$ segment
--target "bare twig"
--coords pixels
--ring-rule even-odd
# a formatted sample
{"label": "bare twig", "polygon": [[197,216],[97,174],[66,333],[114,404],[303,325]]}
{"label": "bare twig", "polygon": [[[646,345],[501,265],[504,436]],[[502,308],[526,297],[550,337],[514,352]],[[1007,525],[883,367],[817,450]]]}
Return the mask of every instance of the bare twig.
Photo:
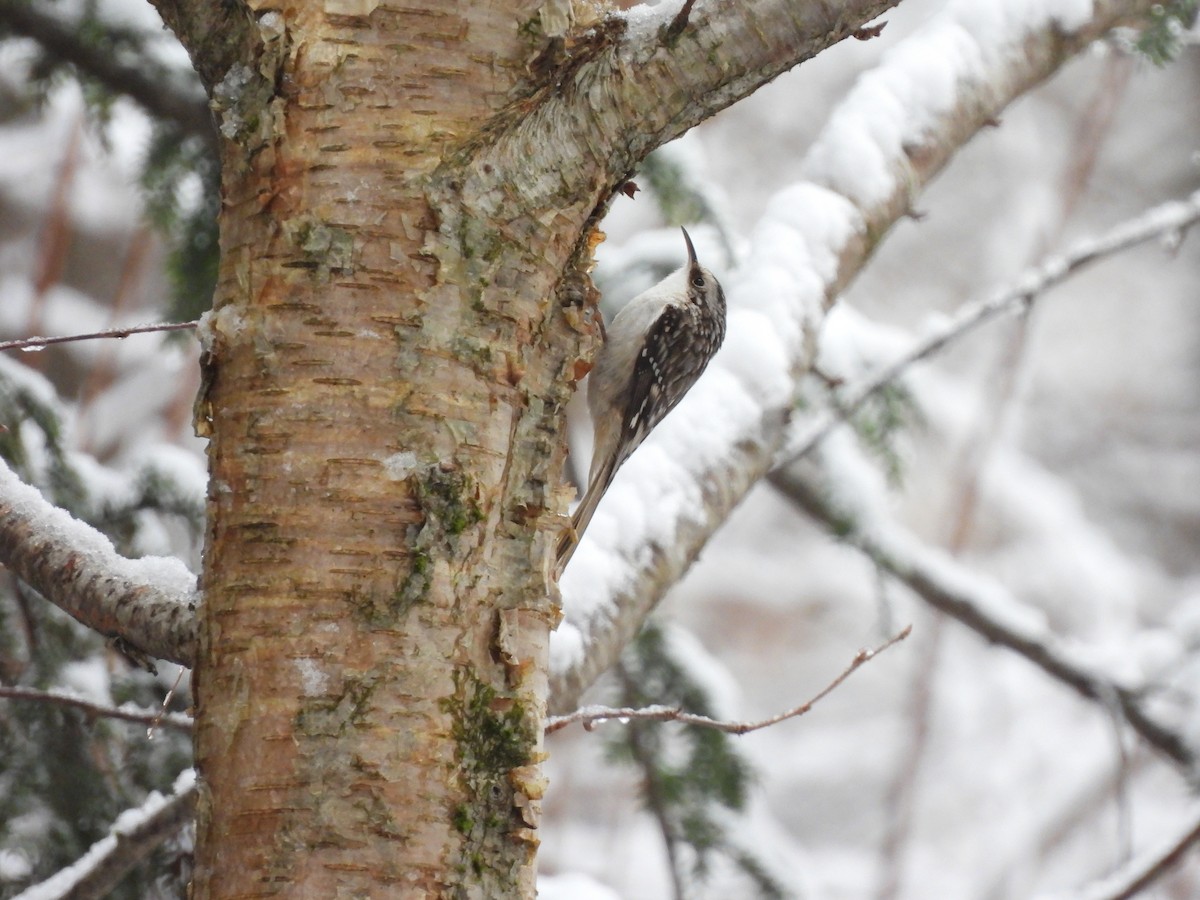
{"label": "bare twig", "polygon": [[15,900],[99,900],[110,895],[112,890],[129,871],[188,822],[192,815],[197,794],[194,775],[186,773],[176,781],[175,793],[165,798],[156,792],[140,807],[123,813],[112,827],[108,836],[94,844],[85,855],[47,880],[24,890]]}
{"label": "bare twig", "polygon": [[780,465],[806,454],[846,418],[856,412],[866,400],[898,378],[913,365],[933,355],[985,323],[1004,314],[1016,312],[1031,305],[1040,295],[1088,265],[1152,240],[1180,234],[1200,219],[1200,190],[1183,200],[1168,202],[1152,208],[1096,237],[1085,240],[1063,254],[1050,257],[1025,273],[1012,285],[1004,287],[983,300],[965,306],[942,326],[917,343],[900,357],[854,387],[842,392],[835,409],[820,415],[788,442],[780,456]]}
{"label": "bare twig", "polygon": [[91,702],[72,694],[59,691],[47,691],[17,687],[0,686],[0,698],[50,703],[79,709],[91,717],[100,717],[117,719],[152,726],[160,725],[187,732],[192,731],[193,723],[189,717],[176,713],[164,713],[158,710],[138,710],[108,706]]}
{"label": "bare twig", "polygon": [[157,323],[110,329],[95,332],[70,335],[45,337],[37,336],[23,339],[0,342],[0,351],[15,350],[31,351],[52,345],[71,342],[100,339],[122,339],[134,334],[191,330],[197,327],[197,320],[176,323]]}
{"label": "bare twig", "polygon": [[78,32],[55,16],[45,13],[38,5],[16,0],[0,0],[0,22],[15,33],[33,39],[50,55],[70,64],[98,81],[110,90],[128,96],[154,117],[174,123],[183,133],[199,137],[211,145],[215,145],[216,134],[206,100],[199,91],[193,97],[174,87],[164,79],[152,77],[141,68],[121,63],[100,47],[82,40]]}
{"label": "bare twig", "polygon": [[[163,699],[160,708],[156,711],[147,728],[147,740],[153,739],[155,729],[169,716],[175,715],[168,712],[168,708],[187,670],[180,666],[174,682]],[[191,718],[183,717],[185,722],[191,727]]]}
{"label": "bare twig", "polygon": [[1104,704],[1114,704],[1130,727],[1161,754],[1188,771],[1196,765],[1195,751],[1180,734],[1148,713],[1138,691],[1115,681],[1110,675],[1070,651],[1047,630],[1033,623],[1042,619],[999,585],[989,582],[944,554],[923,545],[916,537],[889,523],[886,527],[877,521],[870,529],[860,524],[858,511],[832,502],[825,491],[793,466],[773,472],[769,481],[788,499],[833,530],[936,609],[946,613],[990,641],[1013,650],[1085,698]]}
{"label": "bare twig", "polygon": [[737,722],[717,720],[706,716],[686,712],[676,707],[658,706],[635,708],[613,708],[598,706],[583,707],[567,715],[549,717],[545,730],[548,735],[578,721],[589,731],[600,723],[611,720],[638,720],[669,721],[710,728],[727,733],[739,735],[762,729],[805,714],[840,685],[861,666],[910,635],[912,626],[908,626],[876,648],[860,650],[845,669],[821,691],[805,703],[762,720],[751,722]]}
{"label": "bare twig", "polygon": [[1099,158],[1107,140],[1112,133],[1117,113],[1126,95],[1136,64],[1135,55],[1114,53],[1106,56],[1101,74],[1093,94],[1077,121],[1066,157],[1067,161],[1060,183],[1061,200],[1056,219],[1047,230],[1047,239],[1040,249],[1043,253],[1059,243],[1063,229],[1083,199],[1097,169]]}

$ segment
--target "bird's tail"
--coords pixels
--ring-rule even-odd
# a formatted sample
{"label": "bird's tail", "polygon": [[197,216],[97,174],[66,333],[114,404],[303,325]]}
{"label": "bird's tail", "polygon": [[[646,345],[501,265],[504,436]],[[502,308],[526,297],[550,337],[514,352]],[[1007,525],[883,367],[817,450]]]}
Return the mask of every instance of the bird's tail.
{"label": "bird's tail", "polygon": [[606,491],[615,473],[616,463],[615,457],[610,456],[600,468],[590,474],[588,486],[583,498],[573,514],[570,528],[560,537],[557,549],[557,574],[561,576],[591,519],[601,498]]}

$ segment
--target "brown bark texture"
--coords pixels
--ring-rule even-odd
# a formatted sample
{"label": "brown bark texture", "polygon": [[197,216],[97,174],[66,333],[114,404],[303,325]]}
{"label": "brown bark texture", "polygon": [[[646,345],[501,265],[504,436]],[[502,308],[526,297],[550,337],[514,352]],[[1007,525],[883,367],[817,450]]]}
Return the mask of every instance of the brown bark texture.
{"label": "brown bark texture", "polygon": [[[811,4],[748,4],[717,33],[716,3],[698,4],[690,20],[641,36],[583,3],[459,4],[341,0],[258,9],[162,1],[163,16],[183,39],[207,84],[222,140],[221,269],[213,311],[203,324],[205,383],[197,403],[197,429],[210,438],[209,519],[195,678],[199,790],[194,897],[533,897],[550,631],[558,618],[551,559],[570,491],[561,486],[563,408],[599,336],[595,297],[587,274],[597,219],[617,186],[648,150],[837,39],[891,3]],[[718,42],[743,51],[743,59],[721,59]]]}
{"label": "brown bark texture", "polygon": [[331,896],[374,889],[396,896],[510,896],[531,894],[538,808],[546,641],[556,615],[538,560],[562,458],[556,407],[568,397],[567,361],[580,355],[579,343],[562,316],[547,323],[544,310],[594,198],[578,199],[555,234],[511,203],[506,236],[459,208],[454,165],[441,169],[446,155],[502,107],[519,75],[521,11],[472,5],[460,11],[397,5],[362,19],[353,3],[303,6],[259,17],[278,81],[257,119],[231,93],[222,126],[235,137],[225,161],[221,278],[209,332],[209,383],[200,412],[211,434],[210,528],[197,682],[197,752],[202,777],[195,896]]}

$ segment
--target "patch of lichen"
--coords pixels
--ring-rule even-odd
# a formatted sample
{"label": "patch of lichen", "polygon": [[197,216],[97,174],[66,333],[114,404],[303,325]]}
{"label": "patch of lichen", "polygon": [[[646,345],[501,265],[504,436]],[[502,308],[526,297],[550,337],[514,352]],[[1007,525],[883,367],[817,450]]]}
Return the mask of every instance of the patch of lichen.
{"label": "patch of lichen", "polygon": [[[369,762],[357,755],[351,755],[345,764],[354,774],[360,789],[355,791],[351,805],[359,814],[363,823],[370,832],[389,840],[403,840],[406,836],[395,815],[395,811],[384,799],[382,788],[386,782],[377,765]],[[382,789],[377,790],[374,785]]]}
{"label": "patch of lichen", "polygon": [[353,271],[354,237],[346,230],[309,217],[299,217],[283,225],[297,252],[294,258],[283,265],[289,268],[305,268],[327,272]]}
{"label": "patch of lichen", "polygon": [[376,687],[373,679],[354,677],[347,677],[343,680],[341,693],[337,695],[324,695],[312,698],[304,704],[296,717],[296,732],[310,736],[324,735],[338,737],[365,721],[370,701]]}
{"label": "patch of lichen", "polygon": [[409,572],[392,596],[388,612],[389,617],[393,619],[403,618],[411,608],[421,602],[427,594],[431,581],[431,572],[432,562],[427,551],[415,547],[410,556],[410,565]]}
{"label": "patch of lichen", "polygon": [[417,501],[424,515],[425,522],[421,529],[422,535],[428,533],[431,538],[440,538],[443,544],[449,546],[452,538],[459,536],[470,526],[483,520],[483,514],[477,502],[478,492],[473,480],[456,468],[434,464],[412,479]]}
{"label": "patch of lichen", "polygon": [[456,468],[440,463],[421,468],[407,480],[422,517],[409,544],[409,566],[390,596],[365,597],[353,603],[355,609],[371,627],[392,627],[401,620],[416,606],[424,602],[433,583],[436,561],[456,553],[459,538],[467,529],[483,520],[484,514],[478,503],[478,491],[473,479]]}
{"label": "patch of lichen", "polygon": [[492,366],[493,358],[492,347],[486,342],[464,337],[460,337],[453,342],[453,351],[459,359],[479,374],[488,374]]}

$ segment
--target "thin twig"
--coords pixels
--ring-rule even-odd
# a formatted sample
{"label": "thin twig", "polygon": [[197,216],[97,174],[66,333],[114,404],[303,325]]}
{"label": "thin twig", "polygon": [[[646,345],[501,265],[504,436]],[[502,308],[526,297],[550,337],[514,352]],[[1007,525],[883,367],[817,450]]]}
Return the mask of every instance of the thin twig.
{"label": "thin twig", "polygon": [[805,714],[840,685],[861,666],[909,636],[912,630],[910,625],[874,649],[862,649],[855,656],[845,670],[816,695],[803,704],[765,719],[753,722],[738,722],[717,720],[706,716],[686,712],[676,707],[656,706],[637,708],[614,708],[599,706],[583,707],[567,715],[549,717],[544,731],[549,734],[576,722],[582,723],[589,731],[601,722],[612,720],[631,720],[673,721],[685,724],[711,728],[722,732],[739,735],[762,729]]}
{"label": "thin twig", "polygon": [[23,339],[0,342],[0,351],[17,349],[28,351],[56,344],[97,339],[122,339],[134,334],[178,331],[195,329],[198,324],[197,320],[175,323],[157,323],[110,329],[88,333],[60,336],[43,337],[37,336]]}
{"label": "thin twig", "polygon": [[[187,669],[180,667],[174,682],[164,697],[160,706],[147,728],[147,740],[153,739],[155,729],[166,720],[175,715],[168,711],[169,706],[182,680]],[[190,730],[192,722],[190,718],[182,717]]]}
{"label": "thin twig", "polygon": [[84,712],[90,717],[101,717],[117,719],[146,725],[152,727],[160,725],[187,732],[191,731],[193,726],[192,720],[185,715],[174,713],[163,713],[157,710],[136,710],[108,706],[88,701],[74,695],[58,691],[47,691],[18,687],[0,686],[0,698],[50,703],[75,708]]}
{"label": "thin twig", "polygon": [[1183,200],[1168,202],[1152,208],[1096,237],[1085,240],[1063,254],[1050,257],[1028,271],[1014,283],[977,302],[965,306],[945,324],[917,343],[900,357],[839,396],[836,409],[825,412],[786,444],[779,456],[780,466],[807,454],[835,428],[880,390],[893,382],[913,365],[940,351],[948,345],[994,318],[1030,306],[1040,295],[1088,265],[1151,240],[1181,233],[1200,219],[1200,190]]}

